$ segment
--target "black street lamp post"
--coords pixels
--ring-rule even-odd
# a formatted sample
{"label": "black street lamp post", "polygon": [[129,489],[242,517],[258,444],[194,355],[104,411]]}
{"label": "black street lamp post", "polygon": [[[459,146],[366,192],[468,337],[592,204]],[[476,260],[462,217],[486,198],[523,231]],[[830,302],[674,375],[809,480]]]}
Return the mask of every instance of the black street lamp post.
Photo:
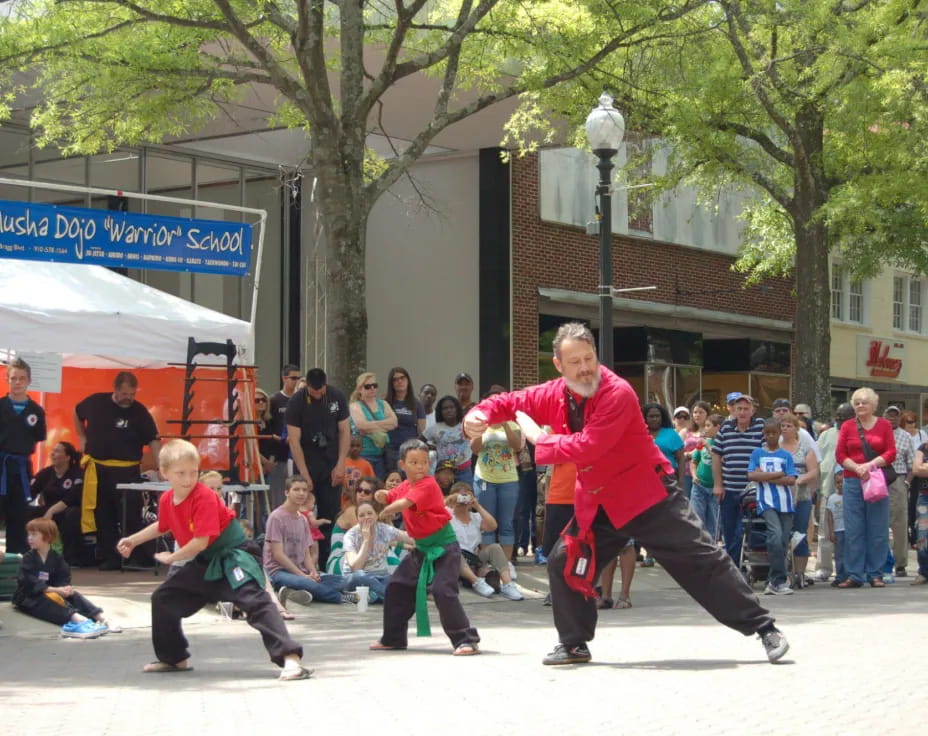
{"label": "black street lamp post", "polygon": [[586,122],[587,137],[594,154],[598,157],[597,167],[600,177],[596,190],[600,215],[599,230],[600,248],[599,252],[600,268],[599,301],[599,360],[611,370],[614,366],[613,334],[612,239],[612,218],[611,204],[613,159],[623,140],[625,129],[624,119],[621,114],[613,105],[613,98],[605,91],[599,98],[599,104],[588,116]]}

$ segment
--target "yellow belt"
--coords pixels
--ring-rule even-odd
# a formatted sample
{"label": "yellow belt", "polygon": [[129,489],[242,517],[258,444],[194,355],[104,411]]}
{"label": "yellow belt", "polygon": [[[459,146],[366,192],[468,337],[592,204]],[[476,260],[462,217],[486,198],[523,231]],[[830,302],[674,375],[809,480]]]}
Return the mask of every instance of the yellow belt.
{"label": "yellow belt", "polygon": [[139,465],[139,461],[113,460],[103,460],[94,458],[87,453],[82,457],[81,466],[85,471],[84,475],[81,508],[81,525],[82,533],[91,533],[96,531],[95,512],[97,501],[98,480],[96,466],[97,464],[107,467],[131,467]]}

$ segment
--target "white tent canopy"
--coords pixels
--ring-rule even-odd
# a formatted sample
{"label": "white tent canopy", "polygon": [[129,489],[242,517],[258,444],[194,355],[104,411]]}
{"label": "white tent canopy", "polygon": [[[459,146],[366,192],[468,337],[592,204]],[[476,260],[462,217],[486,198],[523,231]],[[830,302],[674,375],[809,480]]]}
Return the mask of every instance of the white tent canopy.
{"label": "white tent canopy", "polygon": [[185,363],[188,337],[203,341],[224,342],[230,338],[239,349],[239,363],[249,363],[253,354],[253,337],[249,323],[197,305],[120,275],[101,266],[15,260],[0,258],[0,347],[15,351],[71,354],[64,364],[99,367],[114,366],[153,367],[171,362]]}

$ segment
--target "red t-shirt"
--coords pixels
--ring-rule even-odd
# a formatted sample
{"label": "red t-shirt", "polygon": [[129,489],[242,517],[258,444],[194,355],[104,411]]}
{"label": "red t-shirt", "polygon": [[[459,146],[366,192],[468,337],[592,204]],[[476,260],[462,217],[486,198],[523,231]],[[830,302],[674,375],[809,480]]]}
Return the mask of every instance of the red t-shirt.
{"label": "red t-shirt", "polygon": [[388,504],[403,498],[413,501],[413,505],[402,512],[407,533],[416,540],[431,536],[451,520],[451,515],[444,503],[444,497],[434,477],[427,476],[411,486],[407,479],[388,492],[387,500]]}
{"label": "red t-shirt", "polygon": [[199,482],[190,494],[179,505],[173,502],[173,489],[163,494],[159,502],[158,528],[160,532],[171,532],[178,544],[184,546],[195,537],[208,537],[211,545],[225,529],[234,517],[234,512],[224,504],[219,495]]}

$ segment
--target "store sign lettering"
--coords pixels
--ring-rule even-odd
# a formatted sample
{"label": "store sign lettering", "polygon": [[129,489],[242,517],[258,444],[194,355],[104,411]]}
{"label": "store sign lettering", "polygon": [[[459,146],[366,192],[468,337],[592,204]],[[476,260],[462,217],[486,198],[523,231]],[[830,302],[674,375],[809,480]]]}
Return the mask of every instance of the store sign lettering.
{"label": "store sign lettering", "polygon": [[869,344],[868,357],[866,363],[870,376],[876,378],[886,378],[895,379],[899,378],[903,365],[903,359],[890,357],[890,353],[893,348],[902,348],[902,344],[893,344],[879,340],[871,340]]}

